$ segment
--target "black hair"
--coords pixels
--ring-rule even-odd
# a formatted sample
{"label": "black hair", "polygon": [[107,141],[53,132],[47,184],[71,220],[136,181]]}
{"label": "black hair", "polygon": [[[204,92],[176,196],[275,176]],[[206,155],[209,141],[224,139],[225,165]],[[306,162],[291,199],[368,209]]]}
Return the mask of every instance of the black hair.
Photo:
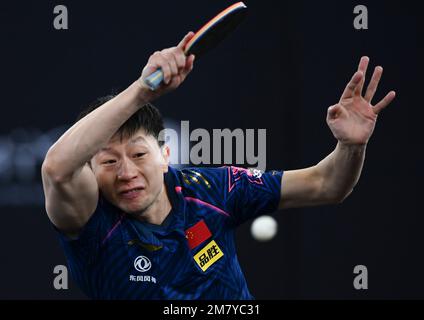
{"label": "black hair", "polygon": [[[164,125],[162,116],[157,108],[150,103],[144,105],[127,120],[117,131],[121,140],[133,136],[138,130],[143,129],[147,135],[151,135],[158,141],[159,146],[163,146],[164,142],[159,136],[164,129]],[[98,98],[77,116],[77,121],[78,121],[105,103],[115,97],[115,95],[109,95]]]}

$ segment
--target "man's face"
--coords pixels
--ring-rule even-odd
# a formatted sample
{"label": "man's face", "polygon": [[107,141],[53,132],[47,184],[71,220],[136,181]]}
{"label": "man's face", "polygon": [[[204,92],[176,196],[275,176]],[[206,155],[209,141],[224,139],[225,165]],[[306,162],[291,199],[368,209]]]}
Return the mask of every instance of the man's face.
{"label": "man's face", "polygon": [[103,148],[92,158],[91,163],[101,193],[107,200],[125,212],[131,214],[136,214],[141,213],[156,201],[161,192],[165,192],[163,189],[164,184],[163,175],[168,169],[169,149],[166,147],[160,147],[157,141],[152,135],[148,135],[141,129],[131,137],[120,140],[118,135],[113,136],[105,148]]}

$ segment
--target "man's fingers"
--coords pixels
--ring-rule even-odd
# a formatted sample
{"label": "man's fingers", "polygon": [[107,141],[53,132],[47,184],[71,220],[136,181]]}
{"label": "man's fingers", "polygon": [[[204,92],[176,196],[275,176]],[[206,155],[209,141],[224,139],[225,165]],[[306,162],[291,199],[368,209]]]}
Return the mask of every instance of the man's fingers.
{"label": "man's fingers", "polygon": [[358,71],[361,71],[363,74],[364,75],[361,80],[358,86],[356,87],[355,94],[360,95],[362,94],[362,91],[366,76],[366,73],[369,62],[369,57],[365,56],[364,56],[362,57],[361,58],[358,67]]}
{"label": "man's fingers", "polygon": [[167,49],[163,50],[163,51],[167,58],[171,58],[171,54],[172,56],[172,57],[175,61],[176,65],[179,70],[183,68],[185,68],[184,67],[186,63],[186,58],[187,58],[182,49],[178,47],[174,47]]}
{"label": "man's fingers", "polygon": [[178,69],[180,70],[184,68],[185,67],[187,58],[182,50],[178,48],[175,49],[174,54]]}
{"label": "man's fingers", "polygon": [[373,98],[376,91],[383,72],[383,68],[381,66],[377,66],[375,69],[369,84],[364,98],[365,98],[366,101],[370,103]]}
{"label": "man's fingers", "polygon": [[194,35],[194,32],[191,31],[187,33],[177,46],[179,48],[183,50],[184,50],[184,49],[186,45]]}
{"label": "man's fingers", "polygon": [[165,50],[163,54],[164,59],[167,61],[170,67],[171,72],[171,76],[176,76],[174,75],[178,74],[178,68],[179,70],[177,63],[176,58],[174,54],[171,50]]}
{"label": "man's fingers", "polygon": [[353,76],[350,81],[347,85],[341,97],[341,100],[346,98],[350,98],[353,97],[356,88],[359,84],[363,77],[363,75],[362,71],[357,71]]}
{"label": "man's fingers", "polygon": [[182,78],[185,79],[186,76],[190,73],[193,68],[195,57],[192,53],[188,58],[187,58],[185,67],[184,68],[181,73],[182,74]]}
{"label": "man's fingers", "polygon": [[190,70],[193,68],[194,61],[195,59],[195,55],[193,54],[191,54],[186,61],[185,69]]}
{"label": "man's fingers", "polygon": [[168,84],[171,79],[172,75],[171,67],[170,66],[168,61],[164,58],[163,53],[159,52],[155,52],[157,53],[154,53],[151,59],[151,64],[156,65],[157,67],[162,69],[163,77],[165,84]]}
{"label": "man's fingers", "polygon": [[176,47],[165,49],[160,52],[158,51],[151,55],[148,63],[144,69],[142,70],[145,75],[151,74],[150,70],[161,68],[163,75],[163,80],[166,85],[170,84],[173,77],[180,76],[184,71],[186,74],[192,69],[186,70],[187,66],[187,59],[184,53],[184,48],[188,42],[194,35],[194,33],[190,31],[184,37]]}
{"label": "man's fingers", "polygon": [[390,91],[382,100],[373,107],[373,112],[374,110],[375,114],[378,114],[386,107],[392,102],[396,95],[395,91]]}

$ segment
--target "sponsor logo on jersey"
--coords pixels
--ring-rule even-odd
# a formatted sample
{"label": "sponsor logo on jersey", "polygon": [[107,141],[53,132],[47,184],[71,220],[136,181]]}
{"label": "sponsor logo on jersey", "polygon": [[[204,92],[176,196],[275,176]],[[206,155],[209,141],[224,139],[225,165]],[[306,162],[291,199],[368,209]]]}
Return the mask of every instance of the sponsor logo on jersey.
{"label": "sponsor logo on jersey", "polygon": [[151,266],[152,266],[151,262],[147,257],[143,256],[138,256],[134,261],[134,267],[137,271],[141,272],[145,272],[149,270],[150,270]]}
{"label": "sponsor logo on jersey", "polygon": [[[143,272],[142,273],[146,272],[150,270],[152,266],[152,264],[149,258],[145,256],[139,256],[137,257],[136,257],[133,264],[135,269],[139,272]],[[153,276],[149,275],[138,275],[130,274],[129,277],[129,281],[132,282],[144,282],[157,283],[157,279]]]}
{"label": "sponsor logo on jersey", "polygon": [[204,272],[224,255],[223,253],[217,244],[213,239],[211,242],[210,242],[193,257],[195,261],[202,270]]}

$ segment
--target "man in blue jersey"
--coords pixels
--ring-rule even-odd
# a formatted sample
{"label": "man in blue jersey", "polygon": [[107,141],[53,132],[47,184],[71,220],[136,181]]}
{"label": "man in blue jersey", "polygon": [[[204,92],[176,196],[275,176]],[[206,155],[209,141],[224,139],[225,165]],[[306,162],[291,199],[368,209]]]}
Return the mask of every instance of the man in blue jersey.
{"label": "man in blue jersey", "polygon": [[[42,167],[42,175],[48,216],[59,233],[73,278],[88,296],[97,299],[252,299],[237,258],[234,240],[234,230],[240,224],[259,215],[286,208],[324,204],[339,203],[349,195],[359,178],[364,159],[367,143],[373,131],[378,113],[394,99],[394,92],[388,93],[384,99],[375,105],[370,105],[382,73],[382,67],[376,67],[364,97],[362,92],[368,61],[368,57],[362,57],[357,71],[347,85],[339,102],[328,109],[327,123],[338,141],[335,150],[315,166],[299,170],[262,172],[235,167],[203,168],[176,170],[168,166],[170,150],[158,137],[164,126],[159,112],[149,102],[178,87],[193,68],[194,56],[185,57],[182,49],[192,36],[190,31],[177,46],[154,53],[143,70],[140,78],[117,96],[106,99],[86,112],[49,150]],[[159,67],[163,69],[165,82],[159,90],[151,91],[144,84],[144,79]]]}

